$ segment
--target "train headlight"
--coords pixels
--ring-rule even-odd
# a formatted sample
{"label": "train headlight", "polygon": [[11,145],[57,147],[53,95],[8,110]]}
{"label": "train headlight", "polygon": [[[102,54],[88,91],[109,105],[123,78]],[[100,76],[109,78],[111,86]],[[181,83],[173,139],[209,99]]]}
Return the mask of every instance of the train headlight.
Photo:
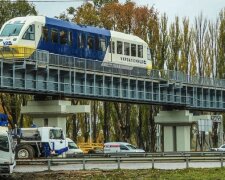
{"label": "train headlight", "polygon": [[146,67],[147,71],[147,75],[150,75],[151,73],[152,65],[150,64],[149,63]]}
{"label": "train headlight", "polygon": [[146,67],[146,68],[149,72],[152,68],[152,65],[150,64],[149,63]]}

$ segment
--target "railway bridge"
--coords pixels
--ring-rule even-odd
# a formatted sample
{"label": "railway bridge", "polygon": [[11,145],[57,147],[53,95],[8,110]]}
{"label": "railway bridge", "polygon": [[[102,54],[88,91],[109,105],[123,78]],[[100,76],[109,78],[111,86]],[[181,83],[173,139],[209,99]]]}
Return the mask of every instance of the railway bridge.
{"label": "railway bridge", "polygon": [[[43,96],[53,96],[90,99],[108,101],[125,102],[143,104],[154,104],[169,107],[172,109],[179,109],[180,111],[163,113],[156,118],[157,123],[164,124],[164,142],[172,143],[177,142],[182,142],[186,145],[180,148],[175,145],[169,145],[166,150],[190,150],[190,141],[187,137],[190,132],[190,125],[193,115],[187,110],[201,110],[215,112],[223,112],[225,109],[225,80],[221,79],[216,79],[187,75],[181,72],[166,70],[149,70],[135,67],[133,68],[91,60],[52,54],[46,51],[36,50],[30,58],[13,58],[7,59],[0,51],[0,91],[4,92],[21,93]],[[24,113],[32,111],[25,108]],[[57,102],[60,107],[63,105]],[[35,105],[33,110],[37,108]]]}

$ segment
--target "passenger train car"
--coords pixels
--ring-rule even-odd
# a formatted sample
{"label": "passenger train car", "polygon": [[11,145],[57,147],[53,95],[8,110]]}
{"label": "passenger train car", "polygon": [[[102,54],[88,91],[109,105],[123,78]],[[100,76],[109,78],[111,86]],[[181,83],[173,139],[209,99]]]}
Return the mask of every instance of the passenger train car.
{"label": "passenger train car", "polygon": [[113,64],[151,69],[151,62],[148,56],[148,46],[146,42],[136,36],[114,31],[112,31],[100,28],[80,25],[69,22],[42,16],[28,16],[26,17],[17,17],[6,22],[2,27],[0,33],[0,57],[4,55],[4,58],[20,58],[29,57],[36,49],[45,50],[51,53],[88,59],[102,61],[102,65]]}

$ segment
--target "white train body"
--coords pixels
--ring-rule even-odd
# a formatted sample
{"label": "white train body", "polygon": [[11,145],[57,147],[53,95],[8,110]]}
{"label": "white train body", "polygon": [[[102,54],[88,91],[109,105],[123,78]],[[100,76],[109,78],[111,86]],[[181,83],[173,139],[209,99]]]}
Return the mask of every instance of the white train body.
{"label": "white train body", "polygon": [[151,62],[148,56],[148,44],[140,38],[136,36],[119,32],[98,28],[97,27],[83,26],[61,20],[40,16],[28,16],[26,17],[17,17],[6,22],[2,27],[0,33],[0,58],[1,54],[5,58],[24,58],[28,57],[37,49],[49,51],[51,53],[88,59],[93,60],[97,60],[103,62],[103,65],[119,65],[118,67],[128,66],[129,67],[137,67],[151,69]]}

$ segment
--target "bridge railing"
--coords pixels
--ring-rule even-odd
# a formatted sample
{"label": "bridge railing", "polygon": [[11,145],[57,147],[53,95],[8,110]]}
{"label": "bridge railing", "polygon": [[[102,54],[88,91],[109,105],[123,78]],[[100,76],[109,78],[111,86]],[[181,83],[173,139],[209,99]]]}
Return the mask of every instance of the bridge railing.
{"label": "bridge railing", "polygon": [[[73,68],[85,70],[97,71],[103,73],[107,72],[108,73],[123,75],[128,76],[139,77],[149,79],[149,78],[159,80],[192,84],[197,85],[207,86],[220,87],[225,87],[225,80],[223,79],[212,78],[196,76],[191,76],[179,71],[167,70],[148,70],[143,68],[139,68],[135,67],[131,69],[130,67],[123,65],[117,65],[108,63],[108,66],[105,66],[102,62],[95,60],[79,58],[69,56],[54,54],[47,51],[37,50],[29,57],[20,58],[20,60],[28,60],[35,61],[39,64],[44,64],[54,66],[64,67],[69,68]],[[25,48],[20,52],[25,52],[30,51]],[[0,56],[0,58],[5,59],[5,56]],[[14,60],[17,57],[12,57]],[[121,66],[124,68],[118,68]]]}
{"label": "bridge railing", "polygon": [[[67,164],[81,164],[84,171],[89,164],[102,164],[113,163],[118,164],[113,168],[121,169],[121,165],[124,163],[128,164],[129,163],[133,164],[150,163],[153,170],[157,165],[162,163],[166,163],[173,166],[174,163],[178,163],[178,167],[183,166],[179,163],[184,163],[183,168],[197,167],[198,163],[202,163],[211,165],[212,163],[216,163],[216,167],[220,166],[222,169],[224,166],[224,160],[225,156],[223,152],[164,152],[160,153],[125,153],[101,154],[97,154],[79,155],[74,158],[59,158],[39,159],[33,159],[17,160],[17,164],[27,164],[34,165],[38,164],[43,163],[47,164],[47,170],[51,171],[52,166],[58,165]],[[139,166],[137,164],[136,169],[139,169]],[[45,171],[45,169],[42,170]]]}

